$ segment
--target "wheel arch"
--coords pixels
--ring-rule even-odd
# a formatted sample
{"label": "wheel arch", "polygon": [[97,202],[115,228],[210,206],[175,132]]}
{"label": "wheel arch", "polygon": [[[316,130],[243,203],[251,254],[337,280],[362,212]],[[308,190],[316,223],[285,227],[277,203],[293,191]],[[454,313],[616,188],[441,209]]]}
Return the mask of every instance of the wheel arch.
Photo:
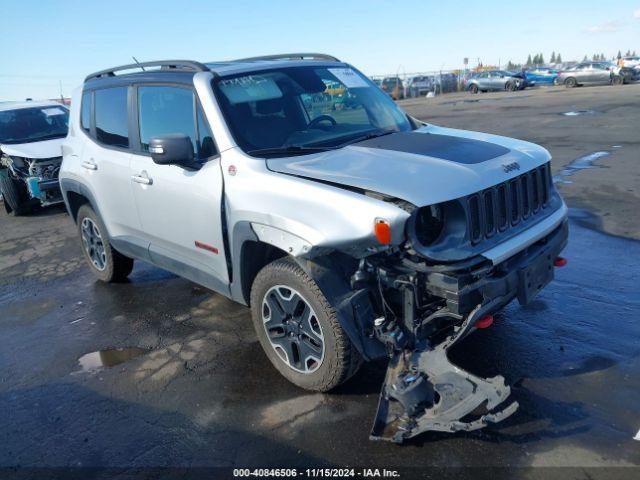
{"label": "wheel arch", "polygon": [[77,215],[79,210],[82,205],[89,204],[96,214],[101,218],[104,224],[104,219],[101,214],[93,195],[84,184],[72,179],[65,178],[60,180],[60,186],[64,201],[67,211],[75,223],[77,223]]}

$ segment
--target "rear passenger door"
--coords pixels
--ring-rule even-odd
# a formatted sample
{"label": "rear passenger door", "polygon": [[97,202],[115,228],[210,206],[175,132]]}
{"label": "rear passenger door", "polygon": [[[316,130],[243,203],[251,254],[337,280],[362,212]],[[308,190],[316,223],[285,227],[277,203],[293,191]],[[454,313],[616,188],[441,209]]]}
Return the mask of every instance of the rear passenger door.
{"label": "rear passenger door", "polygon": [[[219,160],[212,134],[192,87],[179,85],[140,84],[135,87],[135,143],[132,157],[130,185],[135,199],[142,228],[150,244],[149,253],[152,263],[218,291],[226,291],[229,281],[223,240],[221,207],[223,186]],[[200,169],[190,169],[176,165],[159,165],[154,163],[148,151],[149,140],[154,137],[174,133],[187,134],[192,141],[195,156],[200,164]]]}
{"label": "rear passenger door", "polygon": [[[91,141],[85,141],[81,156],[81,167],[82,182],[88,189],[95,202],[94,207],[104,222],[113,244],[118,248],[118,241],[122,239],[134,241],[139,238],[141,225],[135,210],[135,204],[129,181],[131,154],[129,149],[131,141],[128,110],[129,98],[127,85],[85,91],[81,103],[81,128],[84,134],[88,135]],[[137,254],[146,255],[146,245],[142,244]]]}

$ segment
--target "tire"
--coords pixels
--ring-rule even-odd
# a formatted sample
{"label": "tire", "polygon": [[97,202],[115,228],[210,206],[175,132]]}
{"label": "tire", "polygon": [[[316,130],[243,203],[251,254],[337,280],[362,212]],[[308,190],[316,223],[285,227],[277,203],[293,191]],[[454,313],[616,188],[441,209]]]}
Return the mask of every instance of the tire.
{"label": "tire", "polygon": [[476,84],[472,84],[469,88],[469,92],[473,94],[477,94],[479,90],[477,85]]}
{"label": "tire", "polygon": [[518,91],[518,86],[516,82],[508,82],[506,85],[506,90],[510,91],[511,92],[515,92],[517,89]]}
{"label": "tire", "polygon": [[78,211],[77,220],[78,232],[83,253],[91,270],[98,279],[104,282],[111,283],[124,281],[133,269],[134,260],[123,255],[114,249],[109,242],[106,229],[103,223],[91,207],[85,203]]}
{"label": "tire", "polygon": [[614,85],[622,85],[624,82],[624,78],[621,76],[615,75],[617,76],[613,76],[612,79],[611,83]]}
{"label": "tire", "polygon": [[577,82],[575,78],[571,77],[568,77],[564,82],[565,86],[568,88],[573,88],[577,86]]}
{"label": "tire", "polygon": [[6,173],[0,174],[0,188],[4,201],[5,211],[9,214],[15,216],[23,215],[29,212],[30,208],[30,204],[28,194],[25,186],[20,181],[10,177]]}
{"label": "tire", "polygon": [[356,373],[362,362],[360,354],[353,345],[337,319],[336,313],[316,284],[292,258],[282,258],[267,265],[257,274],[251,289],[251,312],[256,333],[266,355],[278,371],[292,383],[301,388],[312,391],[326,392],[345,382]]}

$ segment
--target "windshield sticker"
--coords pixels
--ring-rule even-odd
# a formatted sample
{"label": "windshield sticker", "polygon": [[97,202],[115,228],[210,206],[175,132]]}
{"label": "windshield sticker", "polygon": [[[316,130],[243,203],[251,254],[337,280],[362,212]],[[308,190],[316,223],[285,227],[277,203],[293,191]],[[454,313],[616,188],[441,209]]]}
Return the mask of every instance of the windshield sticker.
{"label": "windshield sticker", "polygon": [[64,115],[65,111],[61,108],[57,107],[52,107],[54,108],[48,108],[42,109],[42,112],[47,116]]}
{"label": "windshield sticker", "polygon": [[358,88],[369,87],[369,84],[359,75],[351,68],[329,68],[328,71],[332,74],[341,82],[348,88]]}
{"label": "windshield sticker", "polygon": [[221,90],[232,104],[269,100],[283,97],[282,92],[276,83],[271,79],[261,76],[245,76],[236,78],[220,81],[219,86]]}

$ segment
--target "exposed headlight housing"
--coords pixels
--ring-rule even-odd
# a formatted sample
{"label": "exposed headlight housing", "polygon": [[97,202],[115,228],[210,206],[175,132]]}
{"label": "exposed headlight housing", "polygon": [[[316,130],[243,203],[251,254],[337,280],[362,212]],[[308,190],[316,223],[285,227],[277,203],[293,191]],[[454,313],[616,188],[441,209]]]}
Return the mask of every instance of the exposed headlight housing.
{"label": "exposed headlight housing", "polygon": [[417,239],[422,245],[427,246],[432,244],[438,240],[444,228],[444,218],[442,206],[436,204],[435,205],[419,208],[416,213],[415,224],[415,234]]}

